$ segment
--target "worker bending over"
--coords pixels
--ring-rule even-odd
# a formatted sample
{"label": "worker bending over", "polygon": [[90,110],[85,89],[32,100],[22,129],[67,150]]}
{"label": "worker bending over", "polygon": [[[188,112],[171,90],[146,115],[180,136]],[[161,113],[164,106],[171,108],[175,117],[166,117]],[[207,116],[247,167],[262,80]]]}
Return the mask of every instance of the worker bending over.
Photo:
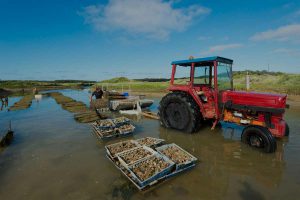
{"label": "worker bending over", "polygon": [[96,87],[96,89],[92,94],[90,97],[90,100],[91,102],[94,95],[96,99],[101,99],[103,95],[103,91],[99,88],[101,87]]}

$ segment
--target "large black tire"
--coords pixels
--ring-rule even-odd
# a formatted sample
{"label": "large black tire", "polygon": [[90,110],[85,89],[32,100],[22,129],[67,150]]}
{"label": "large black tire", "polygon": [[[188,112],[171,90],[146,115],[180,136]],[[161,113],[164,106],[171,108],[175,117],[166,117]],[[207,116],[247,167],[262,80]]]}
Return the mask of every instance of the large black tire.
{"label": "large black tire", "polygon": [[159,114],[162,125],[168,128],[172,128],[186,132],[190,133],[198,131],[201,125],[201,121],[202,119],[199,107],[195,102],[194,99],[187,94],[182,92],[174,92],[170,93],[163,97],[160,103],[159,110],[158,114]]}
{"label": "large black tire", "polygon": [[243,131],[241,138],[242,142],[243,142],[253,147],[259,148],[260,149],[267,153],[271,153],[275,152],[277,147],[276,140],[272,135],[271,133],[267,128],[258,126],[247,126]]}

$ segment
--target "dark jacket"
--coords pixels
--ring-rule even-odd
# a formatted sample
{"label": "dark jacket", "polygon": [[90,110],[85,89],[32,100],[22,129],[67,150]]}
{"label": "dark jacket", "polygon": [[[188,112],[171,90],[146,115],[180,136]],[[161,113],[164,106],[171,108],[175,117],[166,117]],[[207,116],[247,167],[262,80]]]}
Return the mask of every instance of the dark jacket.
{"label": "dark jacket", "polygon": [[98,90],[97,92],[97,90],[93,92],[92,95],[93,96],[97,97],[95,98],[97,99],[101,99],[103,95],[103,91],[102,90]]}

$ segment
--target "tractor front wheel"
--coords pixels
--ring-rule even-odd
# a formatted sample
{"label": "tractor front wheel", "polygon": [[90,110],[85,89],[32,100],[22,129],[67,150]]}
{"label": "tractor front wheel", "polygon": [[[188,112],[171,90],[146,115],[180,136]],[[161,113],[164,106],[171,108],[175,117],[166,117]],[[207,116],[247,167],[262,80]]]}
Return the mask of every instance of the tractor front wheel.
{"label": "tractor front wheel", "polygon": [[258,148],[262,150],[267,153],[270,153],[275,152],[276,148],[277,147],[275,138],[273,137],[271,133],[267,128],[258,126],[247,126],[243,131],[241,139],[242,141],[252,147]]}
{"label": "tractor front wheel", "polygon": [[186,132],[192,133],[198,131],[200,127],[201,120],[201,116],[200,111],[198,106],[192,98],[187,94],[179,92],[175,92],[167,94],[161,101],[159,109],[159,114],[162,125],[168,128],[172,128]]}

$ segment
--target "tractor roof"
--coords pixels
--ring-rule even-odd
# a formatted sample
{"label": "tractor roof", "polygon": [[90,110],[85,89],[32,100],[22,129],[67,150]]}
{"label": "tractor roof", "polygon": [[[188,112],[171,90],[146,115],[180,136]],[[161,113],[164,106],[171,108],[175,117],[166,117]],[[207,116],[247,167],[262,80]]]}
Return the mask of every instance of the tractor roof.
{"label": "tractor roof", "polygon": [[211,62],[216,61],[225,63],[230,64],[234,63],[233,62],[233,60],[217,56],[212,56],[214,57],[197,58],[186,60],[174,61],[170,64],[174,65],[172,64],[183,66],[191,66],[192,63],[195,63],[195,66],[199,66],[207,64],[209,62]]}

